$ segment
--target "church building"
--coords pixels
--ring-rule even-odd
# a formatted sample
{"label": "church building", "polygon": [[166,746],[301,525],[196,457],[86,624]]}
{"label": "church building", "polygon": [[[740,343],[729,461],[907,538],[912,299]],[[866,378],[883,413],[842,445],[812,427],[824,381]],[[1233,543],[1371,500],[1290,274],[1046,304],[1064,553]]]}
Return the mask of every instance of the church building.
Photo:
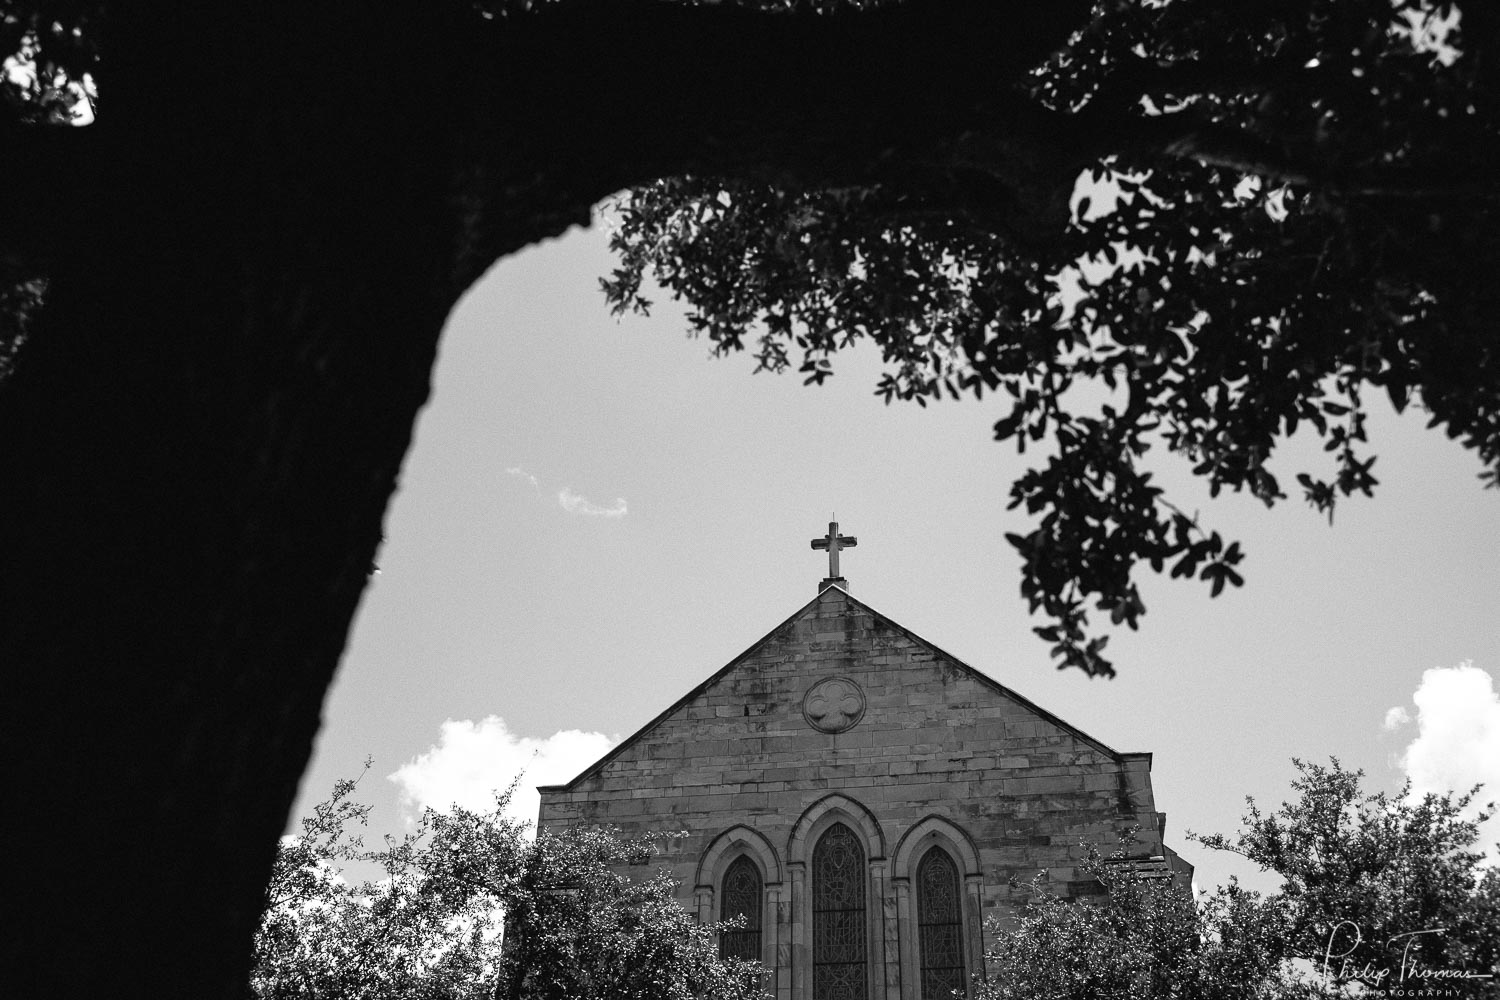
{"label": "church building", "polygon": [[983,969],[987,919],[1011,917],[1026,895],[1010,881],[1028,882],[1045,868],[1052,888],[1064,896],[1095,893],[1099,884],[1076,869],[1090,844],[1111,855],[1132,828],[1136,839],[1125,848],[1134,866],[1161,876],[1187,880],[1192,870],[1162,843],[1165,815],[1155,810],[1148,753],[1120,753],[989,678],[851,596],[838,567],[839,550],[856,543],[833,523],[813,547],[829,550],[830,571],[815,598],[567,784],[541,787],[540,827],[612,826],[628,838],[673,833],[654,862],[671,868],[682,902],[706,922],[743,916],[743,928],[721,934],[721,952],[760,960],[768,971],[765,987],[777,1000],[925,1000],[948,997]]}

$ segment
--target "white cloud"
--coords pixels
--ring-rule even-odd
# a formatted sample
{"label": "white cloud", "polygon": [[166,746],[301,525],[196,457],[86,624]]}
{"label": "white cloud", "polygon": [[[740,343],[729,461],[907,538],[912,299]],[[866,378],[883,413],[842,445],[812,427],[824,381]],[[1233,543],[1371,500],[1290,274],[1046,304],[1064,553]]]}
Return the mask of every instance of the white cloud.
{"label": "white cloud", "polygon": [[507,474],[519,477],[525,480],[535,489],[539,489],[540,483],[538,476],[519,467],[509,467],[504,470]]}
{"label": "white cloud", "polygon": [[[1414,795],[1449,792],[1464,793],[1477,784],[1484,784],[1476,803],[1500,802],[1500,698],[1491,675],[1467,661],[1455,667],[1426,669],[1412,699],[1416,706],[1417,734],[1398,761],[1410,780]],[[1498,861],[1495,845],[1500,839],[1500,816],[1493,817],[1480,828],[1480,846],[1488,851],[1491,861]],[[1388,729],[1410,721],[1410,714],[1398,706],[1385,714]]]}
{"label": "white cloud", "polygon": [[584,497],[575,493],[569,487],[564,487],[557,495],[560,506],[569,512],[598,517],[613,518],[624,518],[628,511],[626,500],[618,497],[611,506],[605,507],[592,503]]}
{"label": "white cloud", "polygon": [[601,733],[567,730],[540,739],[513,733],[502,718],[491,715],[478,722],[470,720],[447,720],[442,724],[438,742],[387,777],[401,789],[402,804],[409,817],[426,806],[445,811],[455,804],[479,812],[492,807],[495,793],[522,776],[505,814],[522,822],[535,823],[540,799],[536,785],[564,783],[602,756],[619,740]]}
{"label": "white cloud", "polygon": [[[565,485],[556,495],[559,506],[567,512],[593,517],[600,517],[612,519],[623,518],[629,512],[625,498],[618,498],[608,507],[593,502]],[[505,468],[504,473],[525,480],[534,490],[541,491],[541,477],[519,466]]]}

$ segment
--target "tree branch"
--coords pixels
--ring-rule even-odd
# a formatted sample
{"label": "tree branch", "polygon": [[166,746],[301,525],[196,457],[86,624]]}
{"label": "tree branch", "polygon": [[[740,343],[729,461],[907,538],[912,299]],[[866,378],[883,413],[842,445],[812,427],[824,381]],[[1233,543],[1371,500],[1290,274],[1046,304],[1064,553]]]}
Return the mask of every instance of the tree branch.
{"label": "tree branch", "polygon": [[[929,0],[837,15],[779,14],[638,0],[574,0],[547,6],[529,16],[508,18],[471,43],[467,58],[484,80],[470,95],[469,134],[464,145],[465,202],[499,206],[500,215],[475,221],[473,252],[482,265],[516,246],[518,222],[504,206],[553,204],[550,226],[566,226],[602,196],[658,177],[694,173],[752,178],[789,186],[899,185],[907,175],[930,176],[940,148],[972,158],[981,153],[972,136],[992,137],[987,159],[1012,180],[1030,164],[1076,158],[1066,117],[1043,109],[1019,92],[1024,77],[1088,20],[1089,4],[1080,0]],[[1049,220],[1059,229],[1066,216]]]}

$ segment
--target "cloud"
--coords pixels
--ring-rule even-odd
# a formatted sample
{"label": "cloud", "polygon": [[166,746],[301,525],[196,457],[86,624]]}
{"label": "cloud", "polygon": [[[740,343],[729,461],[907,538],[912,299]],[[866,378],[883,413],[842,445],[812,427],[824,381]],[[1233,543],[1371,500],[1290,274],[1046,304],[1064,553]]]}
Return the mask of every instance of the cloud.
{"label": "cloud", "polygon": [[539,489],[540,485],[540,481],[537,476],[519,467],[509,467],[504,470],[507,474],[519,477],[525,480],[535,489]]}
{"label": "cloud", "polygon": [[588,516],[611,518],[623,518],[628,512],[626,500],[618,497],[611,506],[605,507],[592,503],[584,497],[575,493],[569,487],[564,487],[557,495],[560,506],[567,511]]}
{"label": "cloud", "polygon": [[[1426,669],[1412,699],[1416,706],[1417,734],[1398,760],[1410,780],[1414,795],[1449,792],[1464,793],[1477,784],[1485,785],[1469,815],[1477,814],[1479,804],[1500,800],[1500,698],[1491,675],[1467,661],[1455,667]],[[1480,846],[1487,850],[1491,861],[1500,861],[1495,846],[1500,839],[1500,815],[1480,827]],[[1411,715],[1398,706],[1386,712],[1386,728],[1393,729],[1410,722]]]}
{"label": "cloud", "polygon": [[[558,503],[565,511],[591,517],[600,517],[613,519],[622,518],[629,512],[625,498],[618,498],[609,506],[603,506],[592,502],[580,494],[576,493],[569,487],[563,487],[556,495]],[[539,476],[515,465],[504,470],[506,474],[525,480],[534,490],[541,491],[541,480]]]}
{"label": "cloud", "polygon": [[442,724],[438,742],[387,777],[400,788],[402,805],[409,818],[426,806],[445,811],[455,804],[479,812],[493,807],[495,791],[505,789],[520,775],[521,779],[504,814],[521,822],[535,823],[540,801],[535,785],[567,782],[607,752],[619,739],[599,733],[567,730],[539,739],[512,732],[502,718],[492,715],[480,721],[449,719]]}

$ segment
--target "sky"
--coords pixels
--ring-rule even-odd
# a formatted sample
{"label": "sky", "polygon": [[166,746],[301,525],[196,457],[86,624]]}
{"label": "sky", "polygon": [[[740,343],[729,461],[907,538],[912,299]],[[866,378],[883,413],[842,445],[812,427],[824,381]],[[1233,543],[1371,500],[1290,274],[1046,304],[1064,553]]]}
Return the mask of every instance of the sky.
{"label": "sky", "polygon": [[[1364,769],[1370,789],[1461,790],[1483,780],[1500,801],[1500,493],[1480,489],[1478,461],[1411,412],[1399,418],[1381,401],[1369,425],[1380,483],[1374,499],[1342,501],[1333,525],[1294,498],[1269,511],[1247,497],[1210,498],[1175,457],[1155,462],[1167,497],[1246,549],[1245,586],[1210,600],[1207,585],[1144,575],[1141,631],[1113,634],[1114,680],[1055,670],[1019,595],[1019,560],[1003,535],[1030,530],[1024,513],[1005,510],[1008,486],[1037,456],[992,442],[999,401],[885,405],[873,395],[880,359],[859,352],[836,361],[836,376],[820,388],[754,370],[749,356],[714,359],[663,295],[650,318],[610,316],[597,282],[611,267],[604,222],[503,260],[457,306],[443,339],[433,390],[387,518],[379,568],[360,608],[293,818],[373,758],[358,795],[373,806],[372,833],[400,832],[423,805],[480,807],[524,771],[513,810],[535,817],[534,785],[567,781],[813,598],[828,561],[808,546],[833,517],[860,542],[841,561],[855,597],[1120,752],[1152,751],[1156,807],[1168,814],[1167,841],[1197,867],[1200,886],[1239,876],[1258,888],[1275,886],[1246,862],[1187,843],[1184,831],[1234,833],[1250,796],[1271,808],[1290,797],[1294,758]],[[1273,466],[1284,483],[1302,469],[1328,469],[1317,443],[1296,437]],[[1500,823],[1490,823],[1486,843],[1500,842]]]}

